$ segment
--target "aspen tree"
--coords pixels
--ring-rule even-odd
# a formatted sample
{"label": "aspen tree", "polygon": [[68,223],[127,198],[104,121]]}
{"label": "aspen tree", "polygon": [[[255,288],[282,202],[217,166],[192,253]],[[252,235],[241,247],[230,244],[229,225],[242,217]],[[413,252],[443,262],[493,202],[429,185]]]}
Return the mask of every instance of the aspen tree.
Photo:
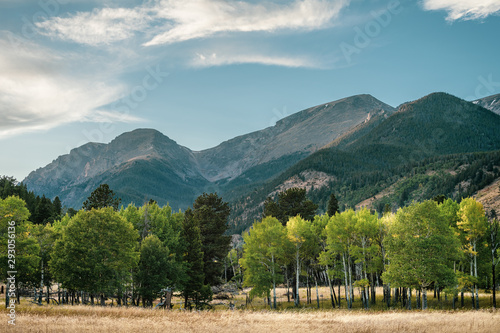
{"label": "aspen tree", "polygon": [[479,202],[472,198],[466,198],[460,203],[460,207],[458,212],[459,220],[457,223],[458,228],[464,232],[467,240],[468,244],[465,248],[466,253],[469,254],[470,262],[470,275],[474,277],[473,294],[475,291],[475,303],[474,305],[475,309],[479,309],[477,278],[477,246],[480,241],[482,236],[486,233],[487,227],[487,219],[484,210],[483,205]]}

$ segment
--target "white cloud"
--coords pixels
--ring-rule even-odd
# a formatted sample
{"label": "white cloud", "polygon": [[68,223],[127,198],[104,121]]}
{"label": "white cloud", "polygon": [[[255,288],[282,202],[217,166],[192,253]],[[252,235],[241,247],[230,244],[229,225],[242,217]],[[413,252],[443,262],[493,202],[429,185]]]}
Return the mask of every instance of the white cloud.
{"label": "white cloud", "polygon": [[96,9],[91,12],[80,12],[67,18],[55,17],[45,21],[36,23],[37,27],[42,34],[53,37],[57,37],[63,40],[69,40],[77,43],[97,46],[103,44],[108,44],[130,38],[138,31],[146,29],[151,20],[150,12],[143,8],[130,9],[122,8],[105,8],[101,9]]}
{"label": "white cloud", "polygon": [[[120,84],[110,84],[98,77],[94,79],[68,72],[62,64],[62,57],[32,42],[27,41],[14,45],[4,33],[0,33],[0,65],[0,131],[0,138],[33,131],[50,129],[63,124],[80,121],[135,121],[139,119],[126,115],[122,115],[112,111],[102,111],[102,107],[120,98],[125,93],[125,86]],[[66,53],[63,58],[66,63],[70,60]],[[77,67],[82,64],[72,64]]]}
{"label": "white cloud", "polygon": [[272,56],[263,54],[245,52],[240,54],[227,54],[209,53],[209,55],[197,53],[190,65],[194,67],[210,67],[237,64],[258,64],[279,66],[295,68],[319,68],[319,64],[312,61],[305,57],[276,56]]}
{"label": "white cloud", "polygon": [[227,0],[157,0],[132,8],[110,8],[96,9],[91,12],[80,12],[65,18],[57,17],[35,24],[42,34],[49,36],[94,46],[126,40],[140,33],[150,36],[144,44],[146,46],[168,44],[206,37],[225,32],[254,32],[258,31],[273,32],[278,30],[289,29],[311,30],[324,28],[330,26],[343,8],[349,4],[350,0],[296,0],[288,2],[259,1],[258,3]]}
{"label": "white cloud", "polygon": [[223,32],[251,32],[262,31],[273,32],[284,29],[296,29],[309,30],[323,28],[332,24],[331,20],[337,17],[341,9],[348,4],[348,0],[327,1],[323,0],[301,0],[293,1],[287,4],[278,4],[268,1],[264,1],[256,4],[240,1],[212,0],[162,0],[157,7],[157,17],[167,20],[169,24],[161,28],[165,31],[159,33],[149,41],[145,43],[146,46],[175,43],[192,39],[206,37]]}
{"label": "white cloud", "polygon": [[444,10],[448,12],[446,20],[453,21],[461,19],[464,20],[470,20],[486,18],[487,16],[500,13],[500,0],[423,0],[423,6],[425,10]]}

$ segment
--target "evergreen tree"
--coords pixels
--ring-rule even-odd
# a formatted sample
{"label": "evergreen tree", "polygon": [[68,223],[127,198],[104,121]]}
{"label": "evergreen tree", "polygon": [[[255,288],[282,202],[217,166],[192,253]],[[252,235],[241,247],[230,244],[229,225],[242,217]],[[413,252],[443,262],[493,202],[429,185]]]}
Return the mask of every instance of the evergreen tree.
{"label": "evergreen tree", "polygon": [[319,207],[306,197],[306,190],[298,188],[291,188],[279,193],[277,202],[274,202],[271,198],[267,198],[264,204],[264,210],[263,217],[270,216],[275,217],[285,226],[290,218],[300,215],[304,220],[312,221],[317,209]]}
{"label": "evergreen tree", "polygon": [[333,216],[337,213],[339,212],[339,208],[338,201],[334,194],[335,193],[331,193],[328,204],[327,212],[329,216]]}
{"label": "evergreen tree", "polygon": [[41,198],[37,197],[36,200],[37,202],[34,214],[32,219],[35,224],[47,224],[48,222],[52,222],[51,219],[52,219],[54,215],[54,211],[52,202],[47,198],[46,198],[44,194]]}
{"label": "evergreen tree", "polygon": [[51,221],[60,219],[62,216],[62,204],[60,199],[57,195],[52,202],[53,208],[53,214],[51,218]]}
{"label": "evergreen tree", "polygon": [[107,184],[101,184],[97,189],[93,191],[89,197],[84,201],[82,209],[89,211],[94,208],[95,209],[103,208],[108,207],[112,207],[117,212],[121,199],[119,198],[115,198],[115,193],[111,190]]}
{"label": "evergreen tree", "polygon": [[209,286],[204,285],[205,276],[204,275],[203,265],[204,265],[202,248],[201,233],[199,223],[192,210],[189,207],[184,214],[184,220],[182,226],[182,237],[184,245],[184,253],[183,257],[186,267],[186,277],[183,282],[183,286],[181,294],[184,299],[184,305],[186,309],[191,309],[193,301],[196,308],[200,308],[203,302],[207,300],[211,300],[211,291]]}
{"label": "evergreen tree", "polygon": [[2,176],[0,179],[0,199],[4,199],[11,195],[15,194],[14,191],[17,182],[15,178],[13,177],[6,176]]}
{"label": "evergreen tree", "polygon": [[439,204],[441,204],[446,200],[447,200],[446,196],[442,194],[436,196],[432,199],[435,201]]}
{"label": "evergreen tree", "polygon": [[228,227],[227,222],[230,212],[229,204],[225,202],[215,193],[207,194],[205,193],[196,199],[193,205],[193,212],[194,218],[198,221],[201,235],[203,257],[204,283],[211,286],[217,285],[221,283],[221,277],[224,270],[223,263],[230,249],[231,236],[224,235]]}

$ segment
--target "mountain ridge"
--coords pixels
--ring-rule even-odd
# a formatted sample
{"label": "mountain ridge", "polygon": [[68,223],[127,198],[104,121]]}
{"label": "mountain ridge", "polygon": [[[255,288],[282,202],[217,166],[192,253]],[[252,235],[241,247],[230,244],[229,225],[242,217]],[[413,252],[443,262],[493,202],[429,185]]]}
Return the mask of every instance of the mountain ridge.
{"label": "mountain ridge", "polygon": [[392,170],[401,169],[425,159],[440,156],[500,149],[500,138],[497,134],[500,116],[483,108],[479,103],[471,103],[445,93],[434,93],[401,105],[395,109],[369,95],[356,95],[302,110],[278,121],[275,126],[236,137],[206,150],[194,151],[180,145],[157,130],[151,129],[138,129],[123,133],[107,144],[87,143],[58,158],[48,165],[33,172],[23,181],[31,190],[52,197],[58,195],[66,206],[78,208],[91,191],[102,183],[108,183],[125,205],[131,202],[140,205],[152,198],[162,205],[169,203],[174,209],[186,209],[201,192],[217,192],[232,205],[232,230],[241,231],[247,223],[257,217],[264,198],[278,189],[300,184],[323,206],[330,192],[340,191],[344,204],[352,206],[394,184]]}
{"label": "mountain ridge", "polygon": [[[398,110],[383,121],[379,121],[375,118],[365,124],[369,129],[364,135],[354,136],[349,133],[300,161],[264,185],[248,197],[238,199],[234,205],[238,210],[232,227],[239,232],[243,231],[252,221],[260,216],[264,200],[283,184],[299,178],[293,185],[304,189],[315,180],[307,178],[307,174],[322,173],[337,180],[323,183],[321,188],[317,188],[307,193],[315,202],[320,204],[320,209],[326,209],[327,199],[332,192],[339,196],[341,205],[352,207],[390,187],[403,177],[413,177],[407,171],[416,168],[427,159],[438,158],[452,154],[468,154],[479,152],[500,150],[500,116],[479,106],[445,93],[434,93],[399,106]],[[391,205],[407,204],[410,192],[416,190],[412,188],[395,201],[383,201]],[[434,190],[446,189],[439,185]],[[362,131],[364,126],[359,126],[357,130]],[[467,167],[467,162],[463,162],[462,167]],[[430,199],[424,196],[419,199]],[[500,176],[500,164],[498,170]]]}
{"label": "mountain ridge", "polygon": [[[348,129],[364,121],[373,111],[384,108],[386,112],[393,113],[395,109],[369,95],[365,94],[352,96],[335,101],[319,105],[300,111],[280,120],[273,126],[257,131],[236,137],[211,148],[196,153],[199,158],[201,167],[206,170],[218,170],[215,172],[207,171],[204,176],[210,181],[216,181],[226,178],[233,179],[253,166],[271,161],[298,152],[312,152],[320,149],[323,145],[332,140]],[[220,158],[231,148],[232,159]],[[314,134],[310,133],[314,130]]]}
{"label": "mountain ridge", "polygon": [[[141,169],[150,170],[148,163],[162,166],[171,175],[175,175],[178,179],[175,183],[183,189],[166,190],[165,197],[174,196],[186,191],[196,195],[192,188],[193,184],[203,185],[198,192],[206,190],[218,190],[221,185],[225,191],[241,185],[242,179],[237,177],[261,166],[273,165],[274,169],[259,174],[246,182],[263,181],[285,169],[318,149],[353,126],[363,122],[370,114],[382,109],[391,114],[395,109],[367,94],[353,96],[320,105],[300,111],[280,120],[273,126],[228,140],[215,147],[200,151],[194,151],[180,145],[157,130],[149,129],[138,129],[121,134],[107,144],[90,143],[74,149],[68,154],[60,156],[50,164],[29,174],[23,182],[36,192],[43,192],[52,197],[57,195],[61,196],[63,203],[69,206],[78,206],[82,196],[76,194],[77,189],[88,195],[91,187],[99,184],[91,179],[112,183],[120,173],[137,164]],[[177,201],[181,208],[186,208],[194,198],[179,201],[171,197],[169,201]],[[136,181],[143,183],[149,182],[138,175]],[[149,185],[148,193],[157,192]],[[160,177],[157,182],[165,182],[165,178]],[[115,190],[120,192],[120,187]]]}

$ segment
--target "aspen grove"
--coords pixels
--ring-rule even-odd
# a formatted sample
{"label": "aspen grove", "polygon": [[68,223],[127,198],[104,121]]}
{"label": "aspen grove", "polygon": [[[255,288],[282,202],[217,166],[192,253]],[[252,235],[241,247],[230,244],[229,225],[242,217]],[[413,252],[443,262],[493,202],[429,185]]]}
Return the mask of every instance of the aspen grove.
{"label": "aspen grove", "polygon": [[[379,217],[377,213],[364,208],[355,211],[351,209],[332,215],[316,215],[313,220],[305,220],[299,216],[290,218],[284,227],[277,219],[269,216],[255,223],[244,236],[243,254],[240,260],[244,273],[244,285],[252,288],[251,294],[269,298],[273,289],[273,307],[275,307],[275,289],[277,281],[290,281],[293,285],[292,292],[296,305],[300,305],[300,298],[296,296],[299,286],[307,286],[307,303],[312,302],[311,281],[315,284],[320,280],[329,287],[332,307],[340,307],[343,299],[348,309],[352,308],[355,288],[359,291],[362,307],[366,309],[376,302],[376,287],[383,286],[383,300],[389,309],[392,303],[397,302],[411,310],[412,296],[416,297],[417,308],[424,309],[428,308],[427,291],[432,290],[440,296],[442,292],[453,301],[454,308],[458,305],[459,295],[463,307],[465,294],[470,294],[474,308],[479,309],[478,286],[495,291],[494,281],[495,267],[498,263],[498,220],[494,218],[487,219],[482,205],[473,198],[467,198],[458,203],[452,200],[415,202],[408,206],[398,209],[396,213],[388,212]],[[488,248],[492,248],[491,260],[488,260]],[[334,285],[340,287],[336,293]],[[290,273],[294,275],[294,279],[290,279]],[[319,306],[319,294],[316,298]]]}

